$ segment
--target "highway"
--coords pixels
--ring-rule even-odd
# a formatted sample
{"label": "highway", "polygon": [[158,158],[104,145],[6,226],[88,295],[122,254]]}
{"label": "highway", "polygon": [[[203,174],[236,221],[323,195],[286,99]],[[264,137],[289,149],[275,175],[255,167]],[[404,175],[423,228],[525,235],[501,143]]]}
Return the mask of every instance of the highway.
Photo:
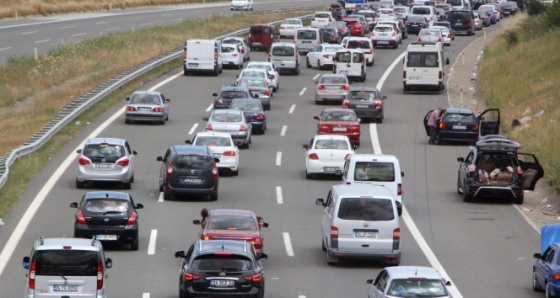
{"label": "highway", "polygon": [[[200,228],[192,224],[202,207],[249,209],[264,217],[270,226],[265,232],[264,250],[270,257],[264,261],[266,272],[266,297],[365,297],[367,292],[366,279],[375,277],[385,264],[380,262],[349,261],[337,266],[328,266],[320,244],[320,223],[322,208],[314,204],[316,198],[326,197],[330,186],[340,182],[334,178],[305,180],[304,148],[316,131],[316,120],[312,119],[326,106],[314,105],[314,77],[329,71],[302,68],[301,76],[281,75],[279,91],[273,97],[271,110],[267,112],[268,129],[265,135],[254,136],[251,149],[242,150],[239,177],[221,176],[218,202],[189,198],[164,202],[158,188],[159,163],[155,157],[163,154],[170,144],[182,144],[205,126],[202,117],[209,115],[213,92],[234,82],[237,70],[225,70],[219,77],[203,76],[183,76],[180,67],[156,81],[143,85],[144,89],[155,88],[173,100],[170,121],[165,125],[136,124],[126,125],[122,114],[125,101],[102,114],[58,153],[27,187],[19,203],[4,221],[6,225],[0,229],[0,240],[3,250],[0,256],[0,297],[18,297],[24,291],[26,271],[21,266],[22,257],[29,254],[33,241],[42,235],[46,237],[72,235],[75,210],[68,205],[80,199],[84,191],[75,188],[76,150],[86,137],[93,136],[126,138],[138,153],[135,181],[130,192],[137,203],[141,203],[146,207],[140,211],[140,248],[136,253],[108,245],[106,255],[113,259],[114,267],[108,271],[107,288],[109,297],[178,297],[179,262],[173,257],[174,251],[185,250],[195,241]],[[398,49],[376,49],[375,65],[369,68],[365,85],[378,85],[389,99],[385,103],[385,121],[381,124],[362,124],[361,146],[357,153],[380,153],[397,155],[404,173],[403,190],[405,211],[401,221],[402,265],[442,266],[452,280],[455,297],[505,297],[514,298],[543,297],[530,288],[532,254],[539,249],[539,236],[511,204],[498,202],[466,204],[456,192],[457,157],[467,155],[467,145],[428,146],[422,120],[426,112],[440,105],[447,106],[446,94],[402,94],[402,53],[415,37],[411,35]],[[482,35],[479,31],[474,37],[458,36],[445,53],[453,62],[468,43]],[[39,208],[29,218],[29,226],[20,227],[21,239],[11,233],[30,205]],[[265,52],[252,52],[253,61],[266,60]],[[88,27],[87,23],[100,21],[94,18],[70,21]],[[0,41],[4,47],[5,29],[0,29]],[[91,190],[105,189],[108,185],[98,185]],[[48,29],[56,32],[59,24]],[[2,269],[3,257],[8,261]],[[393,70],[386,73],[392,64]]]}

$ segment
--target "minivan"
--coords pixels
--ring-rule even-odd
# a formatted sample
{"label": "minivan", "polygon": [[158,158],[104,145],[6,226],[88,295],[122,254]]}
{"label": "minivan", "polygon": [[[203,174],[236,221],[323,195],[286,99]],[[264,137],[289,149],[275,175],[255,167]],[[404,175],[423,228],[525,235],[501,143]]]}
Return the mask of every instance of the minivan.
{"label": "minivan", "polygon": [[316,200],[316,205],[323,207],[323,214],[321,222],[321,242],[322,250],[326,252],[328,265],[333,265],[343,258],[366,259],[385,259],[393,265],[399,265],[401,256],[400,243],[400,224],[397,212],[397,205],[391,192],[385,186],[364,184],[354,185],[332,185],[326,199],[320,198]]}
{"label": "minivan", "polygon": [[449,58],[444,58],[443,49],[435,43],[431,42],[412,42],[407,48],[406,54],[403,60],[403,92],[407,93],[414,89],[425,89],[432,90],[441,94],[445,88],[445,72],[444,65],[449,64]]}
{"label": "minivan", "polygon": [[298,49],[296,45],[292,43],[286,42],[277,42],[272,44],[269,54],[268,61],[272,63],[278,72],[287,72],[292,73],[296,75],[300,75],[299,58],[300,58]]}
{"label": "minivan", "polygon": [[30,255],[23,258],[23,268],[28,270],[25,298],[61,297],[106,298],[106,286],[105,281],[107,269],[112,267],[112,260],[105,257],[101,242],[93,239],[73,238],[41,238],[34,242]]}
{"label": "minivan", "polygon": [[248,40],[249,46],[251,50],[263,50],[268,51],[273,42],[279,42],[279,36],[275,26],[268,24],[255,24],[250,27]]}
{"label": "minivan", "polygon": [[216,76],[222,72],[222,48],[221,41],[216,39],[192,39],[186,41],[184,49],[184,61],[183,68],[185,77],[191,73],[211,73]]}
{"label": "minivan", "polygon": [[297,28],[294,39],[294,44],[296,44],[300,54],[306,54],[318,45],[323,43],[321,33],[319,28],[304,27],[302,28]]}
{"label": "minivan", "polygon": [[423,5],[419,6],[413,6],[411,9],[410,15],[413,16],[417,16],[417,15],[425,17],[429,24],[433,24],[433,22],[437,21],[437,17],[435,9],[433,6]]}
{"label": "minivan", "polygon": [[475,35],[475,18],[473,12],[469,10],[452,10],[447,13],[447,21],[450,22],[452,30],[456,33],[454,34],[458,34]]}
{"label": "minivan", "polygon": [[390,190],[396,201],[398,214],[402,214],[403,195],[402,180],[404,174],[401,170],[399,161],[396,156],[392,155],[370,154],[351,154],[346,160],[344,165],[342,179],[344,184],[351,185],[360,185],[367,184],[383,186]]}
{"label": "minivan", "polygon": [[333,58],[334,63],[333,70],[333,74],[343,74],[347,76],[348,80],[352,81],[356,81],[363,82],[366,80],[366,61],[365,54],[361,50],[353,49],[342,49],[338,50]]}

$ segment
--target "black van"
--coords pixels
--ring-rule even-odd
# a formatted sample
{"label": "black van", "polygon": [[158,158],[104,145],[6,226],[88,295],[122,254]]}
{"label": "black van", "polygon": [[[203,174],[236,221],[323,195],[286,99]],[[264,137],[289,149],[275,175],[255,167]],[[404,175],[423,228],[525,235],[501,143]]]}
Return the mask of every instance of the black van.
{"label": "black van", "polygon": [[455,34],[460,34],[462,33],[468,35],[474,35],[475,31],[475,20],[473,12],[469,10],[452,10],[447,13],[447,21],[451,23],[451,28],[454,30]]}

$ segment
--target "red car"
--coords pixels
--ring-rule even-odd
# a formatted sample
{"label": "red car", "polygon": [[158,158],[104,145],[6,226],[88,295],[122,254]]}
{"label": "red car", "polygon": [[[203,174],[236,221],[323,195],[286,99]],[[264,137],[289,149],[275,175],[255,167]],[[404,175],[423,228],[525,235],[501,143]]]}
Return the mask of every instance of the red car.
{"label": "red car", "polygon": [[352,109],[345,108],[328,108],[323,111],[320,116],[315,116],[314,119],[319,120],[317,127],[317,134],[321,135],[324,134],[334,134],[345,135],[349,137],[351,143],[358,146],[360,145],[360,120]]}
{"label": "red car", "polygon": [[349,29],[351,37],[352,36],[360,36],[360,37],[364,36],[367,30],[367,23],[362,21],[358,18],[345,18],[344,21]]}
{"label": "red car", "polygon": [[[227,239],[230,240],[245,240],[253,245],[257,252],[263,252],[263,242],[264,238],[262,234],[262,227],[269,227],[268,223],[264,222],[260,223],[254,212],[248,210],[230,209],[214,209],[209,212],[208,217],[202,231],[200,239],[205,240]],[[200,220],[194,220],[193,224],[197,225],[201,224]]]}

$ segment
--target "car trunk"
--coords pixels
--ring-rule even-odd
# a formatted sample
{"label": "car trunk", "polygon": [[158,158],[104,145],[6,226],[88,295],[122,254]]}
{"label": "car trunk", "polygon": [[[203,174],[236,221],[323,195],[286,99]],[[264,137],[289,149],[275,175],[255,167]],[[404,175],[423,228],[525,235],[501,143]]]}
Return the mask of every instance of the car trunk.
{"label": "car trunk", "polygon": [[173,188],[205,189],[211,188],[213,186],[214,182],[213,174],[211,168],[207,169],[195,169],[187,168],[183,169],[175,167],[174,166],[172,178],[170,183]]}

